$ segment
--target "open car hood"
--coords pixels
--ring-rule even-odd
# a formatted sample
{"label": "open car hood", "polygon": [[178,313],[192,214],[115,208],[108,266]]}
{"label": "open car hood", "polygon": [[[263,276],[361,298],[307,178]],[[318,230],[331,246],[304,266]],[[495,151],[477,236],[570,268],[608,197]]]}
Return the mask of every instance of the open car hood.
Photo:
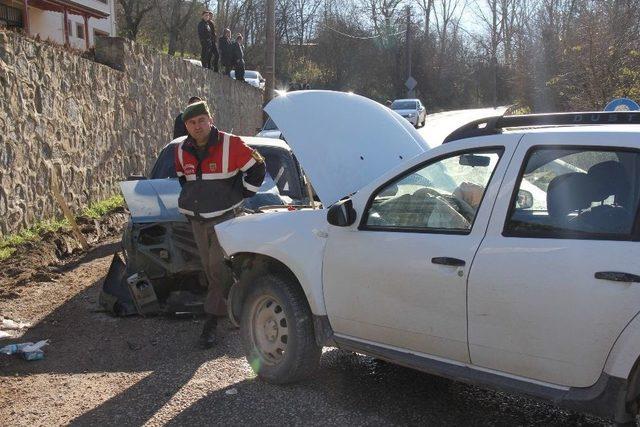
{"label": "open car hood", "polygon": [[409,122],[396,112],[370,99],[358,95],[341,92],[325,91],[297,91],[275,98],[264,109],[276,124],[304,169],[324,206],[328,206],[360,189],[396,166],[417,155],[441,144],[445,137],[461,126],[479,119],[503,114],[506,108],[492,109],[461,110],[435,115],[419,133]]}
{"label": "open car hood", "polygon": [[359,189],[403,161],[429,149],[428,145],[406,120],[383,105],[358,95],[331,91],[298,91],[275,98],[264,109],[277,125],[303,167],[324,206],[328,206]]}

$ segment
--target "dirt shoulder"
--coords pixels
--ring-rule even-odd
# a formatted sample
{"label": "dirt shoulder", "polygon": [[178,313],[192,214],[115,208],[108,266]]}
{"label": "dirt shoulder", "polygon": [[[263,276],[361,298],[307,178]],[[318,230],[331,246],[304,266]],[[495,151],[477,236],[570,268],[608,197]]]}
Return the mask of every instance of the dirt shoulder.
{"label": "dirt shoulder", "polygon": [[417,425],[602,425],[602,421],[558,409],[542,403],[445,380],[377,361],[371,358],[332,348],[325,348],[319,371],[310,379],[296,385],[275,386],[256,379],[242,352],[237,331],[226,321],[219,328],[221,343],[207,352],[194,347],[202,325],[201,319],[175,319],[168,317],[148,317],[115,318],[99,310],[98,299],[101,284],[114,253],[120,246],[119,229],[124,221],[123,217],[113,219],[114,233],[103,233],[101,240],[93,240],[93,249],[86,254],[72,250],[67,255],[54,253],[61,246],[53,238],[20,252],[12,264],[0,264],[0,315],[32,325],[13,338],[0,340],[0,347],[6,343],[50,339],[43,361],[27,362],[16,357],[0,355],[0,424],[25,426],[44,425],[190,425]]}

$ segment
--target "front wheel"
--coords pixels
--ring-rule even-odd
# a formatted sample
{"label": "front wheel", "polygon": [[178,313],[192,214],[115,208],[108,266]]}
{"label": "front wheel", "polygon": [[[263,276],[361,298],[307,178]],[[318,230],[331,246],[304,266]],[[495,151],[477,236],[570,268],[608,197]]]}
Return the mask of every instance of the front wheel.
{"label": "front wheel", "polygon": [[273,383],[292,383],[308,376],[318,367],[321,349],[316,343],[313,328],[312,315],[303,292],[295,282],[270,274],[257,278],[244,302],[241,320],[241,338],[247,359],[253,370],[260,378]]}

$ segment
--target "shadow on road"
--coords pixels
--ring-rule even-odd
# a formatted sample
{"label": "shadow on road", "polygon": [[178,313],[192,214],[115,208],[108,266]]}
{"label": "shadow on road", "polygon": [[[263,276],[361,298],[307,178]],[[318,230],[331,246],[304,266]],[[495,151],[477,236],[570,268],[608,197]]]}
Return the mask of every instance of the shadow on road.
{"label": "shadow on road", "polygon": [[[169,424],[173,425],[302,424],[361,424],[506,425],[602,425],[599,421],[524,398],[490,391],[435,377],[342,350],[327,349],[323,354],[319,371],[308,381],[288,386],[272,385],[256,379],[249,374],[227,371],[245,363],[225,364],[215,360],[223,357],[235,359],[243,357],[237,332],[225,321],[221,326],[222,342],[214,350],[204,351],[194,348],[203,321],[154,317],[115,318],[98,310],[98,299],[102,278],[65,302],[28,331],[21,341],[35,341],[46,338],[52,339],[46,351],[46,360],[28,363],[16,358],[5,358],[0,364],[0,376],[24,377],[39,374],[144,373],[143,379],[73,420],[72,425],[141,425],[149,420],[192,380],[202,366],[210,361],[219,374],[241,378],[229,386],[212,392],[178,411]],[[109,255],[119,245],[113,244],[98,248],[67,270],[72,271],[84,262]],[[215,379],[209,379],[207,387],[215,388]]]}

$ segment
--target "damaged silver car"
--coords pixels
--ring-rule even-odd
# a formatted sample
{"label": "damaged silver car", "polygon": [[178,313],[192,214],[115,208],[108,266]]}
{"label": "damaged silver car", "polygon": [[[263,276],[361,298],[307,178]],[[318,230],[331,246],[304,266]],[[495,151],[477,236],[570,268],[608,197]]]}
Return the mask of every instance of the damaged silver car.
{"label": "damaged silver car", "polygon": [[[180,186],[175,172],[174,153],[178,144],[172,141],[162,149],[148,177],[132,176],[120,184],[131,217],[123,233],[121,254],[116,254],[103,285],[100,300],[101,307],[116,315],[151,314],[163,312],[174,313],[201,313],[203,299],[206,292],[206,281],[190,225],[184,215],[178,212],[177,207]],[[310,204],[310,195],[298,162],[287,144],[281,140],[267,138],[243,137],[247,144],[258,151],[265,158],[267,173],[258,193],[245,201],[243,208],[244,214],[254,214],[269,209],[296,209]]]}

